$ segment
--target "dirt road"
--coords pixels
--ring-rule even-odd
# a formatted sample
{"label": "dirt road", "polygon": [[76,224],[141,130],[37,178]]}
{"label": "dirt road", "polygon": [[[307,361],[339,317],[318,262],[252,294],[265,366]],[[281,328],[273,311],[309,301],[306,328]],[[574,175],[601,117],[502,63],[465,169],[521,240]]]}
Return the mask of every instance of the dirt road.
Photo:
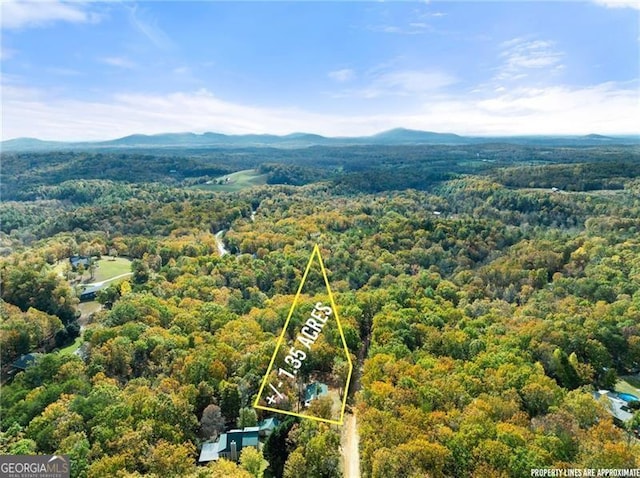
{"label": "dirt road", "polygon": [[124,277],[132,276],[133,274],[132,272],[128,272],[110,278],[102,281],[84,284],[82,284],[83,286],[90,287],[101,287],[107,283],[111,282]]}
{"label": "dirt road", "polygon": [[359,436],[357,431],[356,416],[352,414],[345,414],[342,432],[342,453],[344,464],[344,478],[360,478],[359,442]]}
{"label": "dirt road", "polygon": [[228,253],[229,252],[226,248],[224,243],[222,239],[223,234],[227,231],[224,230],[220,230],[222,231],[218,231],[215,235],[215,238],[219,254],[221,257]]}

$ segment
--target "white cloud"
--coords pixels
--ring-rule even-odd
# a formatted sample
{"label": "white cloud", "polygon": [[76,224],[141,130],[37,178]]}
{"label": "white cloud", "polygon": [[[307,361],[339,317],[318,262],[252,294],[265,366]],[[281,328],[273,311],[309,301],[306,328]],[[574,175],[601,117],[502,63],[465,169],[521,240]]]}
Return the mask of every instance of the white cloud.
{"label": "white cloud", "polygon": [[416,129],[477,135],[540,134],[638,134],[637,105],[640,98],[636,84],[605,83],[588,87],[574,88],[563,86],[544,88],[522,88],[469,94],[452,97],[425,98],[411,110],[401,113],[391,107],[370,115],[358,114],[345,115],[321,114],[300,108],[267,108],[227,102],[206,90],[158,95],[135,93],[120,94],[98,101],[85,101],[62,98],[50,98],[48,91],[21,88],[9,85],[3,87],[3,124],[2,139],[28,136],[57,140],[96,140],[114,138],[134,133],[153,133],[191,131],[195,132],[214,131],[228,133],[264,133],[285,134],[294,131],[304,131],[337,136],[370,134],[399,126]]}
{"label": "white cloud", "polygon": [[342,69],[329,72],[328,75],[332,80],[339,82],[346,82],[354,79],[355,75],[354,70],[350,69]]}
{"label": "white cloud", "polygon": [[601,5],[611,8],[631,8],[640,10],[640,0],[595,0],[595,3]]}
{"label": "white cloud", "polygon": [[4,0],[0,4],[0,24],[3,29],[16,29],[45,26],[55,22],[84,23],[95,22],[99,21],[100,17],[97,13],[89,11],[84,3],[78,2],[65,2],[57,0],[43,1],[38,2],[32,1]]}
{"label": "white cloud", "polygon": [[375,80],[374,85],[388,91],[395,91],[399,94],[412,94],[430,92],[450,85],[456,82],[456,78],[446,73],[435,71],[405,70],[387,72],[381,75]]}
{"label": "white cloud", "polygon": [[554,42],[538,40],[529,40],[522,38],[515,38],[501,44],[501,51],[500,56],[502,63],[498,69],[498,73],[495,77],[496,80],[518,80],[526,77],[534,70],[560,71],[563,67],[561,61],[564,54],[556,49]]}
{"label": "white cloud", "polygon": [[0,61],[8,60],[14,57],[16,53],[16,50],[15,50],[3,47],[5,46],[0,45]]}
{"label": "white cloud", "polygon": [[101,62],[106,64],[120,68],[128,69],[132,69],[136,67],[135,63],[127,58],[123,57],[105,57],[100,59]]}
{"label": "white cloud", "polygon": [[457,78],[445,72],[425,70],[393,69],[386,66],[370,72],[366,75],[366,81],[363,86],[342,91],[333,94],[334,97],[356,97],[370,99],[403,96],[409,96],[420,97],[424,95],[429,95],[457,82]]}
{"label": "white cloud", "polygon": [[133,6],[128,8],[129,16],[129,20],[132,26],[158,48],[166,50],[174,47],[174,43],[159,25],[156,19],[149,15],[147,11],[138,7],[135,3]]}

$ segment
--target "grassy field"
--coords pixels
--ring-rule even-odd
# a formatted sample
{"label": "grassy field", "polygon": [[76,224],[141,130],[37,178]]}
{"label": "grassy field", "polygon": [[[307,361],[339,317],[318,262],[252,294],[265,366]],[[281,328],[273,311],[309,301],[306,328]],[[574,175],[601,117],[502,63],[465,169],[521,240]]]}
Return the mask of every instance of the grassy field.
{"label": "grassy field", "polygon": [[[98,267],[96,268],[93,282],[101,282],[126,273],[131,272],[131,261],[128,259],[118,257],[113,260],[105,256],[97,262]],[[85,274],[85,279],[89,275]]]}
{"label": "grassy field", "polygon": [[625,393],[629,393],[638,397],[640,397],[640,388],[636,388],[640,385],[640,381],[637,376],[635,377],[628,377],[628,376],[618,380],[616,384],[615,390],[619,392]]}
{"label": "grassy field", "polygon": [[77,337],[72,344],[59,350],[59,354],[62,355],[70,355],[74,353],[80,346],[82,342],[82,337]]}
{"label": "grassy field", "polygon": [[[125,258],[117,257],[113,261],[110,256],[103,256],[103,258],[97,261],[97,267],[95,271],[93,280],[89,281],[90,273],[86,271],[83,276],[83,281],[93,282],[99,282],[107,280],[117,276],[131,272],[131,261]],[[69,260],[61,260],[53,268],[54,272],[62,276]]]}
{"label": "grassy field", "polygon": [[231,192],[266,184],[267,174],[258,174],[257,170],[251,169],[240,171],[227,175],[216,178],[216,180],[223,180],[229,177],[229,181],[224,184],[202,184],[194,186],[194,188],[214,191]]}

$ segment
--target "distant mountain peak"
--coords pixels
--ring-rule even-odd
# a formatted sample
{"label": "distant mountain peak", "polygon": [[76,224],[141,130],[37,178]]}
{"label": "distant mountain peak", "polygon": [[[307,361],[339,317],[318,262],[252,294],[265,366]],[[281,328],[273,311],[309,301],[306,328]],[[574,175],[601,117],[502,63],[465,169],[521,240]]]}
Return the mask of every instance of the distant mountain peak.
{"label": "distant mountain peak", "polygon": [[425,144],[432,144],[469,143],[469,138],[465,138],[456,134],[450,133],[440,133],[428,131],[423,131],[404,128],[396,128],[373,135],[369,138],[390,143],[395,142],[400,144],[404,143]]}
{"label": "distant mountain peak", "polygon": [[584,139],[601,140],[605,140],[609,141],[615,139],[610,137],[598,134],[590,134],[583,136]]}
{"label": "distant mountain peak", "polygon": [[88,150],[103,149],[206,148],[252,148],[263,147],[291,149],[318,146],[333,146],[337,147],[363,145],[382,146],[455,145],[503,143],[538,146],[556,146],[560,145],[575,146],[596,146],[604,144],[622,144],[635,145],[640,144],[640,136],[635,135],[614,137],[597,134],[591,134],[583,136],[532,136],[476,137],[462,136],[452,133],[443,133],[410,129],[399,127],[368,136],[352,137],[330,137],[304,132],[295,132],[285,135],[259,134],[250,134],[230,135],[213,132],[194,133],[190,132],[147,134],[133,134],[116,139],[104,141],[80,142],[45,141],[34,138],[18,138],[1,142],[0,147],[4,152],[17,151]]}

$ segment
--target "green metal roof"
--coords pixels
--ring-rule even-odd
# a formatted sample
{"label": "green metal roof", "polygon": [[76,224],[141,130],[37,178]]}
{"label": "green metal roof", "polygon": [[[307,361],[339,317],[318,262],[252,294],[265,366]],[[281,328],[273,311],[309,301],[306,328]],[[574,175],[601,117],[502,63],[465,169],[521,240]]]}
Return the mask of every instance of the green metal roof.
{"label": "green metal roof", "polygon": [[264,420],[260,422],[259,426],[259,430],[261,431],[266,430],[272,430],[276,428],[278,426],[279,422],[276,417],[271,417],[269,418]]}
{"label": "green metal roof", "polygon": [[305,389],[305,401],[310,401],[328,393],[328,387],[326,384],[319,382],[315,382],[308,385]]}

